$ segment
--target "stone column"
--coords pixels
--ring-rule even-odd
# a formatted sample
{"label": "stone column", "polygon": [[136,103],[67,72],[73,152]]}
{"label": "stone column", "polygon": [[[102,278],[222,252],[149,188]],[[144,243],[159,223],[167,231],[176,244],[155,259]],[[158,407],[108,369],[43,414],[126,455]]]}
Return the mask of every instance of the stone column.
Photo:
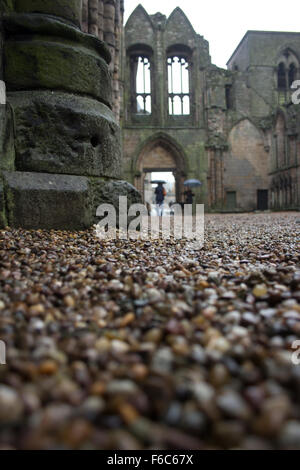
{"label": "stone column", "polygon": [[[120,130],[112,112],[112,85],[109,71],[110,55],[108,48],[97,37],[84,34],[80,29],[82,14],[82,0],[15,0],[1,17],[1,28],[4,32],[3,63],[3,75],[7,88],[7,105],[5,113],[5,126],[6,146],[0,131],[1,164],[0,169],[0,224],[30,228],[85,229],[96,221],[96,209],[99,204],[110,202],[117,206],[119,194],[129,195],[129,202],[139,201],[139,196],[132,186],[119,180],[121,172]],[[96,18],[95,11],[88,23],[94,25]]]}

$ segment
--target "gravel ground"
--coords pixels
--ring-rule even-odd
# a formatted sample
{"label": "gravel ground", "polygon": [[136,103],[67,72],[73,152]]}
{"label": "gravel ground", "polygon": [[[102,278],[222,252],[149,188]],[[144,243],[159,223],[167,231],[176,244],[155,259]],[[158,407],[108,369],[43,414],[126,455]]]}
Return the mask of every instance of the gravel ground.
{"label": "gravel ground", "polygon": [[99,242],[92,231],[78,233],[13,230],[0,231],[0,338],[7,344],[7,365],[0,366],[0,448],[35,449],[244,449],[300,449],[300,367],[292,363],[292,344],[300,337],[300,320],[299,213],[281,213],[262,215],[210,215],[206,217],[206,240],[204,249],[197,253],[189,252],[184,242]]}

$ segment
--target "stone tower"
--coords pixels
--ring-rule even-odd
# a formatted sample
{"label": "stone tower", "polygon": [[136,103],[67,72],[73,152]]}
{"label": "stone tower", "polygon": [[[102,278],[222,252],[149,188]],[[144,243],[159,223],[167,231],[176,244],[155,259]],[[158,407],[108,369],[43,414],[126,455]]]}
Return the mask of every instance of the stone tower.
{"label": "stone tower", "polygon": [[[95,2],[89,1],[89,31],[100,37],[85,34],[81,29],[82,19],[82,0],[1,0],[0,78],[5,82],[7,90],[7,103],[0,108],[0,225],[20,226],[27,228],[83,229],[95,222],[96,207],[103,202],[117,203],[118,195],[127,195],[135,202],[140,198],[132,186],[120,180],[121,164],[120,129],[112,111],[113,103],[112,79],[109,69],[112,54],[117,48],[116,34],[118,22],[113,14],[113,5],[121,14],[121,2],[96,2],[103,6],[103,31],[100,27],[102,9],[98,9],[98,21],[95,22],[95,11],[91,8]],[[113,59],[112,72],[117,73],[117,63]],[[109,41],[109,47],[101,40],[102,36]],[[118,105],[115,99],[115,110],[118,115]]]}

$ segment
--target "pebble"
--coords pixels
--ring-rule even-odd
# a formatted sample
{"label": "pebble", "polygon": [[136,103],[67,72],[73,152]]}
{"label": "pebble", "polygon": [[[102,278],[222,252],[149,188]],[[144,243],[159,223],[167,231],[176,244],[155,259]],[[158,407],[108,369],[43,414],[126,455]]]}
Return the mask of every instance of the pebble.
{"label": "pebble", "polygon": [[216,271],[214,272],[210,272],[208,275],[208,281],[213,282],[217,284],[219,284],[220,278],[220,273]]}
{"label": "pebble", "polygon": [[222,387],[230,381],[230,375],[228,370],[224,365],[219,363],[214,366],[210,372],[209,376],[210,380],[210,382],[215,388],[219,388]]}
{"label": "pebble", "polygon": [[41,304],[36,304],[38,305],[34,305],[29,308],[29,315],[32,316],[38,316],[44,314],[45,310],[45,307]]}
{"label": "pebble", "polygon": [[163,333],[160,329],[156,328],[155,328],[150,330],[145,334],[144,339],[145,342],[157,343],[157,344],[161,342],[163,335]]}
{"label": "pebble", "polygon": [[64,303],[67,307],[74,308],[76,304],[75,300],[72,296],[68,295],[64,297]]}
{"label": "pebble", "polygon": [[208,344],[207,346],[207,350],[218,351],[222,353],[225,353],[229,351],[231,347],[231,343],[225,338],[223,337],[219,337],[221,338],[212,338]]}
{"label": "pebble", "polygon": [[135,394],[138,390],[136,385],[133,381],[125,380],[113,380],[107,385],[106,389],[106,393],[112,395],[116,394],[125,395],[129,394],[127,395]]}
{"label": "pebble", "polygon": [[168,348],[161,348],[156,352],[154,353],[151,367],[153,371],[163,373],[170,373],[171,371],[173,360],[173,355],[170,349]]}
{"label": "pebble", "polygon": [[200,383],[198,383],[193,386],[193,393],[196,399],[199,403],[201,406],[205,407],[206,405],[210,405],[213,401],[215,397],[215,391],[213,387],[208,384],[204,382]]}
{"label": "pebble", "polygon": [[21,419],[23,412],[24,407],[22,401],[20,397],[14,389],[5,385],[0,385],[0,423],[3,425],[12,424],[17,422]]}
{"label": "pebble", "polygon": [[91,420],[95,419],[100,413],[102,413],[105,408],[105,403],[103,399],[99,397],[88,397],[83,403],[78,410],[78,413]]}
{"label": "pebble", "polygon": [[245,428],[241,422],[231,420],[233,421],[219,421],[215,423],[213,431],[215,438],[219,444],[223,447],[229,448],[238,447],[243,439],[245,432]]}
{"label": "pebble", "polygon": [[155,303],[159,302],[163,300],[163,294],[157,289],[152,288],[147,291],[146,292],[147,297],[150,303]]}
{"label": "pebble", "polygon": [[112,352],[119,354],[126,353],[130,350],[130,346],[126,343],[123,341],[121,341],[116,339],[111,341],[111,348]]}
{"label": "pebble", "polygon": [[232,418],[238,418],[246,420],[251,416],[251,412],[249,407],[242,397],[238,394],[232,390],[222,392],[217,399],[217,404],[221,411],[226,415]]}
{"label": "pebble", "polygon": [[258,285],[257,284],[253,290],[253,294],[256,298],[260,298],[265,297],[268,291],[266,285],[262,284]]}
{"label": "pebble", "polygon": [[58,369],[58,367],[57,363],[51,360],[47,360],[49,361],[42,362],[39,367],[39,373],[43,375],[52,375],[56,373]]}
{"label": "pebble", "polygon": [[283,427],[279,437],[280,446],[285,449],[288,450],[300,450],[300,425],[299,421],[288,421]]}

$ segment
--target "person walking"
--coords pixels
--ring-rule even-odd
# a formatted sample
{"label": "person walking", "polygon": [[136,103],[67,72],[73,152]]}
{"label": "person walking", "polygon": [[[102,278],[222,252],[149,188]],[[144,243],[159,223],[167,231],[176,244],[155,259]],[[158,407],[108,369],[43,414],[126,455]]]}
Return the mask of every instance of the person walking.
{"label": "person walking", "polygon": [[158,216],[161,217],[163,214],[163,209],[166,192],[165,188],[164,188],[162,183],[159,183],[155,190],[156,202]]}
{"label": "person walking", "polygon": [[186,191],[184,192],[185,200],[185,204],[190,205],[194,204],[193,203],[193,197],[196,195],[192,192],[191,188],[188,187]]}

